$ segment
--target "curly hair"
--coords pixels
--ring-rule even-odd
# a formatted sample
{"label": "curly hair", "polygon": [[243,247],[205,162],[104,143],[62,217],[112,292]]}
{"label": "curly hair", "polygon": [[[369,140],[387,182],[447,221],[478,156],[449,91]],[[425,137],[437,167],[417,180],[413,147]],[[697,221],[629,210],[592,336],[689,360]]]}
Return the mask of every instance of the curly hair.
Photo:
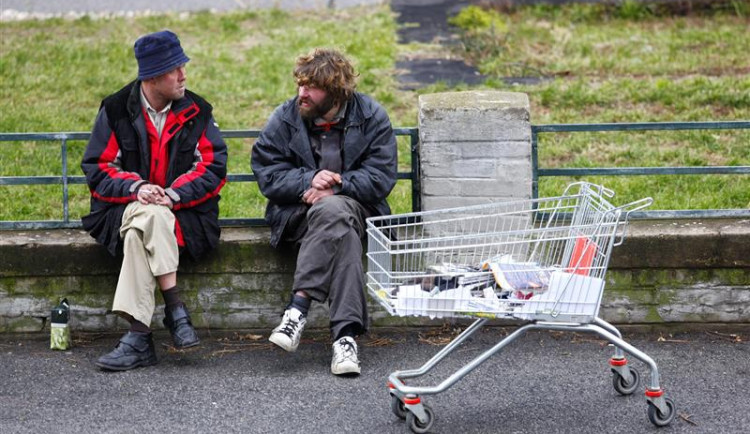
{"label": "curly hair", "polygon": [[332,49],[316,48],[306,55],[302,55],[297,58],[296,65],[293,71],[294,78],[298,86],[310,85],[326,91],[333,99],[335,103],[341,103],[351,98],[356,88],[356,79],[357,75],[351,63],[346,57],[337,51]]}

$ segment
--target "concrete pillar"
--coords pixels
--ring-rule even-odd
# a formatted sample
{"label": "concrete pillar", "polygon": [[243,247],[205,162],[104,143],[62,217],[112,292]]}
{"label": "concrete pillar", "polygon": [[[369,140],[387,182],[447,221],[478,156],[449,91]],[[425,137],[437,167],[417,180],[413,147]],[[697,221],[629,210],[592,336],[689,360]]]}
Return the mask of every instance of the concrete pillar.
{"label": "concrete pillar", "polygon": [[490,91],[466,91],[423,95],[419,97],[419,119],[422,210],[431,210],[493,202],[505,199],[530,199],[532,192],[531,133],[528,95],[521,93]]}

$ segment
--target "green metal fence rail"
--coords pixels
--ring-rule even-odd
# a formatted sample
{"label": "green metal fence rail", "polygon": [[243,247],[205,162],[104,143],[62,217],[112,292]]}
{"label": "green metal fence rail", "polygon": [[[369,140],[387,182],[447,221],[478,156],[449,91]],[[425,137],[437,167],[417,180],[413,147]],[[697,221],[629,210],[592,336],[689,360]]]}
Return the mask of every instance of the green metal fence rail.
{"label": "green metal fence rail", "polygon": [[[532,196],[538,198],[539,177],[572,176],[627,176],[650,175],[750,174],[750,166],[700,166],[678,167],[628,167],[606,168],[564,168],[550,169],[540,168],[538,164],[538,135],[545,133],[631,131],[654,131],[732,129],[750,129],[750,121],[729,121],[723,122],[614,123],[606,124],[578,124],[532,125]],[[15,229],[81,228],[81,220],[70,220],[68,191],[71,184],[85,184],[84,176],[69,176],[67,142],[88,140],[90,133],[84,132],[66,133],[0,133],[0,142],[37,141],[59,141],[61,145],[62,176],[0,176],[0,185],[62,185],[63,205],[63,219],[42,221],[0,221],[0,230]],[[717,210],[668,210],[635,212],[630,216],[635,219],[646,218],[750,218],[750,209],[721,209]],[[396,136],[408,136],[410,140],[411,168],[410,172],[398,172],[398,179],[411,180],[412,211],[420,211],[420,177],[418,147],[419,134],[417,128],[394,128]],[[266,224],[262,218],[222,218],[219,223],[223,226],[260,226]],[[259,137],[259,130],[232,130],[222,132],[222,136],[227,139]],[[254,174],[228,174],[227,182],[256,182]]]}
{"label": "green metal fence rail", "polygon": [[[87,141],[91,134],[87,132],[61,132],[59,133],[0,133],[0,145],[4,142],[37,141],[59,141],[61,145],[61,154],[62,168],[60,176],[0,176],[0,185],[62,185],[63,220],[29,221],[0,221],[0,230],[25,229],[55,229],[66,228],[75,229],[83,227],[80,220],[71,220],[69,214],[69,185],[86,183],[84,176],[73,176],[69,175],[68,150],[68,141]],[[418,145],[418,130],[414,128],[393,128],[396,136],[406,136],[410,138],[411,169],[407,172],[398,172],[397,177],[401,179],[411,180],[412,204],[413,211],[421,211]],[[222,218],[219,223],[223,226],[263,226],[266,222],[261,218]],[[221,132],[224,139],[246,138],[257,138],[260,130],[230,130]],[[253,173],[227,174],[227,182],[253,182],[257,181]]]}
{"label": "green metal fence rail", "polygon": [[[538,134],[543,133],[633,131],[660,131],[691,130],[728,129],[750,129],[750,121],[727,121],[725,122],[695,122],[627,123],[578,124],[532,125],[532,194],[534,198],[538,198],[539,178],[545,176],[551,177],[564,176],[601,176],[674,175],[723,174],[750,174],[750,166],[699,166],[677,167],[628,167],[606,168],[566,168],[548,169],[540,168],[538,162]],[[635,219],[652,218],[743,218],[750,217],[750,209],[721,209],[719,210],[668,210],[635,212],[630,216]],[[748,137],[748,149],[750,149],[750,137]]]}

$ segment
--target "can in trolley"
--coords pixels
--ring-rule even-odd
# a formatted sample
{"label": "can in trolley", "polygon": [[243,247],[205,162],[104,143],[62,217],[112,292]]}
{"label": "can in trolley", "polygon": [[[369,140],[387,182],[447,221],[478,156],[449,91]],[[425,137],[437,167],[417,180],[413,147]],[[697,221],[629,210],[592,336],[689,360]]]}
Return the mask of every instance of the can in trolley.
{"label": "can in trolley", "polygon": [[[578,181],[569,185],[561,196],[526,200],[512,200],[482,205],[371,218],[367,220],[368,246],[367,288],[371,295],[392,315],[438,318],[467,317],[478,319],[419,369],[392,372],[388,382],[393,413],[408,423],[414,433],[428,432],[434,421],[434,412],[419,397],[443,392],[508,344],[530,330],[549,330],[596,333],[615,345],[615,352],[610,361],[615,391],[625,396],[634,393],[640,381],[640,372],[627,364],[626,352],[647,364],[651,371],[646,393],[649,421],[658,426],[669,425],[676,415],[674,402],[665,396],[660,386],[657,364],[647,355],[625,341],[615,327],[598,317],[607,268],[613,247],[623,243],[629,214],[649,206],[653,199],[646,198],[618,207],[608,201],[615,193],[602,186]],[[490,319],[508,319],[529,321],[492,348],[474,359],[436,387],[407,386],[403,379],[423,376]]]}

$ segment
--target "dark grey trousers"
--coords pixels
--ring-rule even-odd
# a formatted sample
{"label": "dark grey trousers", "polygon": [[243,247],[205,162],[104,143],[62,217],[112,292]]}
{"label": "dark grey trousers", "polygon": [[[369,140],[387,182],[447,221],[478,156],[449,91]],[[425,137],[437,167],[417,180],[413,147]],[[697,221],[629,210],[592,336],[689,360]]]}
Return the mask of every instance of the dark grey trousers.
{"label": "dark grey trousers", "polygon": [[340,194],[321,199],[309,208],[305,217],[298,228],[291,228],[292,235],[285,240],[295,242],[299,247],[293,286],[293,291],[305,290],[313,300],[320,302],[329,301],[331,332],[334,337],[347,325],[354,324],[359,328],[359,333],[365,333],[368,324],[367,307],[364,289],[364,275],[362,263],[362,240],[365,234],[365,219],[371,215],[365,207],[352,198]]}

